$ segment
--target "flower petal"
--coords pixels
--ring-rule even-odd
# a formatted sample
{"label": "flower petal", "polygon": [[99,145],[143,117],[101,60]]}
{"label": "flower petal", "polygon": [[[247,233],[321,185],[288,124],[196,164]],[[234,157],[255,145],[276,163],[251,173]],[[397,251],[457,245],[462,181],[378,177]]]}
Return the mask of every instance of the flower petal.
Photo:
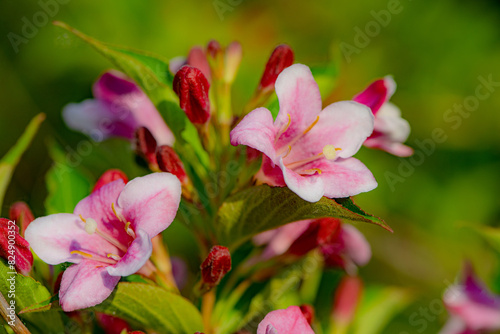
{"label": "flower petal", "polygon": [[70,267],[63,273],[59,295],[59,302],[62,308],[66,312],[70,312],[76,310],[94,306],[101,303],[110,295],[121,278],[118,276],[110,276],[106,270],[106,266],[101,263],[93,261],[85,260],[78,264]]}
{"label": "flower petal", "polygon": [[231,144],[235,146],[240,145],[245,145],[253,148],[263,153],[273,161],[276,161],[276,152],[274,148],[274,144],[277,130],[274,127],[272,114],[267,108],[259,108],[254,110],[244,117],[242,121],[230,132]]}
{"label": "flower petal", "polygon": [[260,322],[257,330],[257,334],[266,334],[273,333],[273,329],[275,333],[292,334],[314,334],[314,332],[303,315],[299,307],[297,306],[291,306],[286,309],[272,311],[268,313],[264,319]]}
{"label": "flower petal", "polygon": [[283,173],[280,167],[274,163],[271,159],[264,155],[262,158],[262,163],[261,167],[257,173],[256,172],[255,178],[258,182],[267,184],[273,186],[278,186],[282,187],[286,186],[286,184],[283,177]]}
{"label": "flower petal", "polygon": [[331,198],[342,198],[356,195],[363,192],[367,192],[377,187],[377,182],[368,168],[361,162],[354,158],[348,158],[346,159],[338,159],[334,161],[323,159],[311,163],[311,167],[318,168],[323,172],[318,176],[324,181],[324,196]]}
{"label": "flower petal", "polygon": [[281,129],[285,127],[289,121],[289,114],[291,120],[290,125],[280,138],[278,147],[284,145],[308,128],[314,122],[321,111],[322,107],[322,101],[318,86],[310,70],[307,66],[300,64],[295,64],[283,70],[276,80],[275,89],[279,101],[280,109],[275,122],[276,129]]}
{"label": "flower petal", "polygon": [[311,202],[315,202],[319,201],[324,194],[325,190],[325,185],[322,178],[318,175],[314,175],[304,176],[298,174],[285,166],[281,157],[279,161],[281,170],[282,170],[284,179],[287,186],[291,190],[304,200]]}
{"label": "flower petal", "polygon": [[343,224],[341,231],[341,237],[343,241],[345,248],[346,255],[358,266],[363,266],[367,264],[370,260],[372,254],[370,245],[363,234],[357,229],[353,226],[348,224]]}
{"label": "flower petal", "polygon": [[120,207],[125,218],[130,221],[134,230],[142,229],[148,233],[150,239],[168,227],[175,217],[179,206],[181,194],[181,185],[177,177],[169,173],[156,173],[136,178],[128,182],[118,198],[118,206]]}
{"label": "flower petal", "polygon": [[141,229],[135,230],[136,238],[128,248],[127,253],[114,265],[106,267],[108,272],[111,276],[128,276],[133,274],[140,270],[152,254],[152,243],[148,234],[148,233]]}
{"label": "flower petal", "polygon": [[375,116],[380,109],[391,97],[394,93],[396,89],[396,84],[391,76],[386,76],[385,78],[377,80],[370,84],[365,90],[354,97],[353,101],[363,104],[369,107],[372,111]]}
{"label": "flower petal", "polygon": [[276,233],[268,243],[266,247],[260,257],[261,261],[267,260],[275,256],[280,255],[286,252],[297,238],[303,233],[307,230],[312,220],[303,220],[287,224],[277,229],[271,231],[276,231]]}
{"label": "flower petal", "polygon": [[35,219],[27,228],[25,234],[25,238],[29,243],[34,252],[45,262],[52,265],[68,262],[78,263],[85,259],[80,255],[70,253],[75,250],[104,256],[108,253],[118,253],[117,248],[106,241],[96,234],[89,234],[85,231],[83,222],[77,215],[64,213],[60,214],[55,214]]}

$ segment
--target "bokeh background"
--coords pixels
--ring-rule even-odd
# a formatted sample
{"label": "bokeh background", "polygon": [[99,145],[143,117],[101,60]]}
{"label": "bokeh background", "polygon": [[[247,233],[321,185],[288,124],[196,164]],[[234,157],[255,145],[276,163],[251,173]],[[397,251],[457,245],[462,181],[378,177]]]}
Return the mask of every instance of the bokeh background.
{"label": "bokeh background", "polygon": [[[61,20],[102,41],[151,51],[169,58],[186,54],[193,44],[205,45],[212,38],[224,44],[237,39],[244,47],[244,59],[235,86],[234,104],[237,109],[250,97],[271,51],[278,44],[287,43],[295,50],[297,62],[319,66],[333,59],[339,63],[340,71],[335,89],[324,99],[328,102],[352,97],[374,79],[391,73],[399,85],[393,100],[413,128],[408,144],[421,153],[412,160],[398,158],[364,148],[358,155],[374,173],[379,182],[377,190],[356,197],[358,204],[369,212],[382,217],[394,228],[394,235],[374,226],[358,226],[372,244],[374,259],[360,272],[368,284],[391,285],[411,289],[416,297],[389,325],[383,333],[436,333],[448,315],[443,311],[422,323],[421,309],[429,307],[455,278],[467,258],[472,262],[480,276],[496,291],[500,292],[499,258],[493,247],[479,235],[478,226],[500,226],[500,85],[492,86],[491,94],[464,116],[447,111],[474,99],[481,77],[500,83],[500,2],[493,0],[466,1],[462,0],[401,0],[397,14],[361,47],[356,42],[357,30],[365,31],[366,25],[375,20],[373,12],[387,10],[390,0],[333,1],[245,0],[123,1],[65,0],[52,14],[51,20]],[[61,118],[61,109],[65,104],[91,97],[91,83],[111,65],[93,50],[61,29],[47,23],[15,50],[8,38],[10,32],[21,36],[25,18],[32,22],[34,15],[44,9],[38,1],[0,0],[0,155],[5,153],[35,114],[43,111],[48,116],[36,141],[23,157],[6,195],[2,215],[6,217],[9,204],[17,200],[26,200],[38,216],[44,214],[43,202],[46,195],[44,175],[52,163],[46,148],[47,139],[54,138],[69,150],[86,138],[66,128]],[[429,151],[422,150],[416,143],[432,141],[432,131],[438,128],[445,133],[446,139]],[[358,49],[347,58],[339,49],[342,42]],[[413,167],[400,174],[403,163]],[[400,180],[387,182],[393,175],[400,175]],[[113,163],[113,152],[109,152],[108,159]],[[451,121],[445,115],[459,117]]]}

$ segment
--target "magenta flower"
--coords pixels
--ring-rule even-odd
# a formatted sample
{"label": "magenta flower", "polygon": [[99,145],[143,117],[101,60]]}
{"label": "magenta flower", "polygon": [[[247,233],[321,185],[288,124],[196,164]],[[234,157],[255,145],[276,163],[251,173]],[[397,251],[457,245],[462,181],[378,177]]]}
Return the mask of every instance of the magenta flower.
{"label": "magenta flower", "polygon": [[235,146],[239,144],[251,147],[264,154],[262,167],[257,176],[259,181],[275,186],[287,186],[300,197],[311,202],[316,202],[323,196],[334,198],[346,197],[369,191],[375,188],[377,184],[373,176],[366,166],[351,156],[355,154],[373,130],[373,115],[367,106],[351,101],[344,101],[331,104],[322,110],[322,103],[319,89],[308,67],[299,63],[285,69],[278,77],[275,86],[280,105],[279,114],[274,122],[270,111],[265,108],[258,108],[249,113],[231,132],[231,144]]}
{"label": "magenta flower", "polygon": [[69,103],[63,110],[63,119],[71,129],[85,133],[98,142],[110,137],[122,137],[132,141],[136,130],[142,126],[148,128],[160,145],[173,145],[175,139],[172,133],[148,97],[136,84],[121,73],[116,71],[110,71],[103,74],[93,86],[93,92],[95,99],[88,99],[80,103]]}
{"label": "magenta flower", "polygon": [[269,313],[266,316],[258,325],[257,334],[279,334],[283,333],[290,334],[315,334],[302,312],[298,306],[291,306],[283,310],[276,310]]}
{"label": "magenta flower", "polygon": [[464,271],[462,281],[460,285],[454,285],[447,289],[443,297],[443,301],[451,316],[444,328],[441,330],[440,334],[457,334],[486,332],[490,332],[500,330],[500,296],[493,295],[484,284],[475,275],[470,265],[467,265]]}
{"label": "magenta flower", "polygon": [[71,311],[97,305],[109,296],[122,276],[127,276],[137,272],[151,274],[152,266],[148,260],[152,252],[151,239],[170,225],[176,214],[180,202],[181,190],[180,182],[174,175],[167,173],[156,173],[134,179],[126,184],[120,179],[103,186],[78,203],[73,214],[62,213],[39,218],[32,222],[26,230],[26,237],[35,253],[45,262],[52,265],[68,262],[76,263],[64,272],[59,293],[61,307],[65,311]]}
{"label": "magenta flower", "polygon": [[375,81],[371,84],[362,92],[354,97],[353,100],[370,107],[375,117],[374,127],[374,131],[364,143],[365,147],[380,149],[397,156],[406,157],[413,154],[413,149],[403,144],[407,139],[410,133],[410,126],[408,122],[401,117],[401,111],[393,104],[388,102],[396,90],[396,84],[390,75]]}

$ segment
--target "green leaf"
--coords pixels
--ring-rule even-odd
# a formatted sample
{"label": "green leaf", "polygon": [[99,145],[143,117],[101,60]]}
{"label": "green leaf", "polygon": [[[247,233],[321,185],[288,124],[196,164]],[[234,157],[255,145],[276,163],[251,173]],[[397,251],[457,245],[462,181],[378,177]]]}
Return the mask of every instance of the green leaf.
{"label": "green leaf", "polygon": [[156,286],[139,283],[129,283],[121,282],[110,297],[105,302],[91,309],[93,310],[116,316],[124,319],[133,324],[158,333],[173,334],[192,334],[198,331],[203,332],[203,325],[201,316],[197,308],[189,301],[183,297]]}
{"label": "green leaf", "polygon": [[488,226],[483,226],[473,227],[471,226],[472,229],[487,241],[490,245],[492,247],[498,252],[500,252],[500,229]]}
{"label": "green leaf", "polygon": [[9,183],[13,174],[15,168],[19,162],[22,155],[27,149],[31,143],[45,117],[45,114],[37,114],[30,122],[22,135],[15,144],[0,161],[0,208],[3,204],[3,199]]}
{"label": "green leaf", "polygon": [[353,203],[351,199],[342,199],[334,200],[323,197],[320,201],[313,203],[303,200],[286,187],[270,187],[265,184],[247,189],[228,198],[222,205],[219,210],[216,225],[218,240],[221,244],[234,248],[254,235],[295,221],[325,217],[335,217],[354,222],[374,223],[392,232],[389,226],[379,218],[366,214]]}
{"label": "green leaf", "polygon": [[89,194],[92,179],[85,175],[76,168],[68,166],[66,159],[66,152],[61,149],[55,142],[49,143],[49,153],[54,161],[54,165],[49,170],[46,176],[46,182],[48,194],[45,202],[46,214],[65,213],[73,212],[74,208],[79,201]]}
{"label": "green leaf", "polygon": [[327,98],[334,88],[336,84],[339,71],[338,63],[333,60],[327,64],[322,66],[314,66],[310,68],[314,78],[319,87],[320,93],[323,99]]}
{"label": "green leaf", "polygon": [[357,312],[353,325],[353,334],[374,334],[383,333],[384,328],[392,318],[404,309],[413,299],[413,294],[408,290],[396,287],[370,287],[365,290],[360,307]]}
{"label": "green leaf", "polygon": [[[3,259],[0,263],[0,290],[9,303],[14,294],[14,299],[16,303],[16,314],[22,310],[31,306],[51,299],[51,295],[47,289],[43,285],[32,278],[24,276],[20,274],[12,274],[13,270],[10,269]],[[32,333],[38,333],[42,334],[49,333],[64,333],[64,326],[60,314],[56,311],[51,310],[41,313],[28,313],[18,314],[22,321],[27,323],[27,326]],[[11,284],[11,281],[7,281],[13,277],[15,284]]]}

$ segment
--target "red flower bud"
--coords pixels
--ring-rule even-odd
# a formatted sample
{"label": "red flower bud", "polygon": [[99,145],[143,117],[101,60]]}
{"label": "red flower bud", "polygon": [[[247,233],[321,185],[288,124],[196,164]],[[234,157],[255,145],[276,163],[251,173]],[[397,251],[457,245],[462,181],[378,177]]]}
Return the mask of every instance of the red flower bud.
{"label": "red flower bud", "polygon": [[23,236],[26,229],[30,223],[34,220],[34,216],[29,207],[25,202],[16,202],[11,205],[9,212],[10,221],[11,220],[17,223],[21,228],[20,236]]}
{"label": "red flower bud", "polygon": [[157,148],[156,157],[159,169],[164,172],[169,172],[176,176],[183,185],[187,180],[187,175],[186,175],[182,161],[179,158],[175,151],[172,147],[166,145],[162,145]]}
{"label": "red flower bud", "polygon": [[92,192],[94,192],[101,188],[103,186],[107,184],[120,179],[124,181],[124,183],[128,183],[128,178],[124,172],[118,169],[110,169],[108,170],[102,174],[95,184],[93,189]]}
{"label": "red flower bud", "polygon": [[292,50],[288,45],[283,44],[276,47],[270,57],[267,63],[262,77],[259,86],[259,90],[272,90],[279,74],[286,68],[292,65],[294,61],[294,54]]}
{"label": "red flower bud", "polygon": [[183,66],[175,75],[173,83],[173,88],[175,92],[179,97],[180,102],[180,106],[185,112],[190,121],[194,124],[203,124],[207,122],[210,116],[210,104],[208,94],[209,88],[210,86],[206,78],[199,69],[191,66]]}
{"label": "red flower bud", "polygon": [[203,262],[200,267],[202,275],[202,279],[203,283],[211,287],[218,285],[221,280],[231,269],[231,257],[228,248],[221,246],[213,246],[207,258]]}
{"label": "red flower bud", "polygon": [[145,127],[140,127],[135,131],[136,145],[136,153],[140,156],[144,158],[149,164],[155,166],[157,165],[156,160],[156,153],[157,143],[154,137],[150,131]]}
{"label": "red flower bud", "polygon": [[124,320],[120,318],[102,313],[96,312],[97,321],[100,326],[106,334],[121,334],[125,329],[128,334],[132,329],[128,323]]}
{"label": "red flower bud", "polygon": [[222,49],[219,42],[215,40],[212,40],[208,43],[207,48],[207,52],[210,57],[215,58],[222,52]]}
{"label": "red flower bud", "polygon": [[0,218],[0,257],[6,259],[8,264],[16,267],[22,274],[27,275],[31,270],[33,263],[33,256],[30,249],[29,243],[24,238],[19,235],[19,229],[12,220]]}
{"label": "red flower bud", "polygon": [[305,304],[300,306],[300,309],[302,313],[306,319],[310,326],[312,323],[314,319],[315,313],[314,309],[311,305]]}
{"label": "red flower bud", "polygon": [[363,285],[362,281],[359,277],[351,276],[345,276],[338,285],[334,298],[334,303],[332,313],[333,324],[334,323],[340,326],[346,326],[350,324],[354,317],[357,308],[362,296]]}

